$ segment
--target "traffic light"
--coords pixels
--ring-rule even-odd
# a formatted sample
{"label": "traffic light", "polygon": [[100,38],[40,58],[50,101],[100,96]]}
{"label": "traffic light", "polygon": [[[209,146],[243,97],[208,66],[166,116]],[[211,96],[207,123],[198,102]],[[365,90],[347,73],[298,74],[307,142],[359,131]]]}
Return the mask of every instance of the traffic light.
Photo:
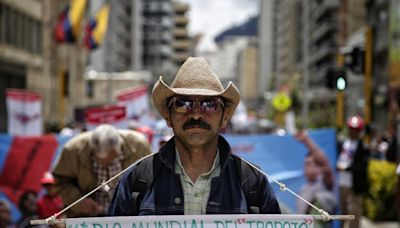
{"label": "traffic light", "polygon": [[326,87],[330,89],[335,89],[336,84],[335,83],[336,81],[335,70],[334,68],[331,68],[327,69],[325,76],[325,79]]}
{"label": "traffic light", "polygon": [[345,53],[345,66],[349,69],[356,73],[360,74],[364,73],[364,58],[365,52],[363,48],[361,47],[355,46],[349,52]]}
{"label": "traffic light", "polygon": [[345,70],[341,69],[337,69],[335,73],[336,77],[335,78],[335,85],[337,90],[342,91],[346,89],[347,85],[346,74]]}
{"label": "traffic light", "polygon": [[345,89],[347,86],[346,73],[344,69],[337,68],[333,67],[332,67],[328,69],[325,76],[326,87],[330,89],[335,89],[341,91],[345,90]]}

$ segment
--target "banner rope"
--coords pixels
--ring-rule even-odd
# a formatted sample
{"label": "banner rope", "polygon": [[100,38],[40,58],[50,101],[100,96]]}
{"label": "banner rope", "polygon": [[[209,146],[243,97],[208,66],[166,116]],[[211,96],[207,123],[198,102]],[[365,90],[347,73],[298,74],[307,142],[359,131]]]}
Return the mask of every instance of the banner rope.
{"label": "banner rope", "polygon": [[[66,219],[57,219],[57,217],[65,212],[101,188],[108,192],[110,189],[108,183],[112,181],[117,178],[138,163],[147,158],[155,154],[150,154],[137,160],[132,164],[109,179],[109,180],[101,182],[103,183],[88,193],[66,207],[62,210],[55,214],[45,219],[30,220],[30,225],[38,225],[43,224],[52,225],[58,223],[65,223]],[[279,185],[281,191],[287,191],[307,204],[316,210],[321,214],[319,215],[313,215],[314,219],[322,220],[326,222],[332,220],[354,220],[354,215],[331,215],[327,212],[320,208],[319,208],[300,196],[285,185],[266,173],[256,166],[249,162],[244,159],[240,158],[242,160],[274,182]]]}
{"label": "banner rope", "polygon": [[245,161],[248,164],[255,169],[260,172],[268,178],[275,182],[275,183],[279,185],[281,191],[287,191],[307,204],[316,210],[321,214],[322,218],[323,221],[327,221],[332,220],[331,215],[327,212],[320,208],[319,208],[308,201],[293,191],[284,184],[281,182],[280,182],[271,176],[266,173],[256,166],[249,162],[244,159],[241,160]]}
{"label": "banner rope", "polygon": [[129,166],[112,177],[108,180],[107,181],[103,181],[102,184],[97,187],[88,193],[69,205],[62,210],[55,214],[45,219],[47,225],[48,223],[48,225],[55,224],[53,223],[57,220],[56,218],[83,200],[101,188],[103,188],[107,193],[110,189],[110,188],[108,184],[109,183],[120,176],[121,175],[134,166],[138,163],[147,158],[154,155],[155,154],[149,154],[137,160]]}

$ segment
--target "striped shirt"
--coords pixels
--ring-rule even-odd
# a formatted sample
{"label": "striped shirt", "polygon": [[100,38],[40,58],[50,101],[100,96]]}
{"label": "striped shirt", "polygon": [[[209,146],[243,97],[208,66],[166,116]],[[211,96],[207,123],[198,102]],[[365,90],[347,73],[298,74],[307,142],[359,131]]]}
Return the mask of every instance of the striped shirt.
{"label": "striped shirt", "polygon": [[183,190],[184,198],[184,214],[206,214],[206,209],[209,196],[211,188],[211,181],[213,177],[219,176],[221,172],[219,160],[219,151],[214,160],[212,168],[206,173],[199,175],[195,182],[192,181],[185,171],[180,160],[180,158],[177,148],[176,152],[175,173],[180,175]]}

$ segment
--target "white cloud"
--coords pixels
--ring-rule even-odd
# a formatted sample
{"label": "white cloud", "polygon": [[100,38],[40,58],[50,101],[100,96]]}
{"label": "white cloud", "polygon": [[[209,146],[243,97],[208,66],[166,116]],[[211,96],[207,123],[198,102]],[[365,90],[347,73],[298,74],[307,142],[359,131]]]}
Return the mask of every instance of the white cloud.
{"label": "white cloud", "polygon": [[239,24],[245,21],[250,17],[258,13],[259,4],[259,0],[181,0],[182,2],[186,2],[190,4],[189,19],[190,17],[189,27],[189,31],[192,35],[195,34],[202,33],[203,37],[199,46],[199,50],[211,50],[215,49],[214,38],[218,34],[231,26]]}

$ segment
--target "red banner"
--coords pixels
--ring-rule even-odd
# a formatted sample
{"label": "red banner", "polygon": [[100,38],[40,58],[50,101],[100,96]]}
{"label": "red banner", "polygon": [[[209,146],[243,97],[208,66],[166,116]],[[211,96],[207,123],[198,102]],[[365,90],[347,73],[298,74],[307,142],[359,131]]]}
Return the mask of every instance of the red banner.
{"label": "red banner", "polygon": [[20,196],[25,190],[32,190],[37,192],[41,189],[41,185],[39,181],[44,172],[48,171],[54,154],[58,146],[58,142],[54,136],[44,136],[40,137],[14,137],[7,157],[4,164],[2,172],[0,174],[0,188],[1,192],[5,193],[10,200],[17,204]]}

